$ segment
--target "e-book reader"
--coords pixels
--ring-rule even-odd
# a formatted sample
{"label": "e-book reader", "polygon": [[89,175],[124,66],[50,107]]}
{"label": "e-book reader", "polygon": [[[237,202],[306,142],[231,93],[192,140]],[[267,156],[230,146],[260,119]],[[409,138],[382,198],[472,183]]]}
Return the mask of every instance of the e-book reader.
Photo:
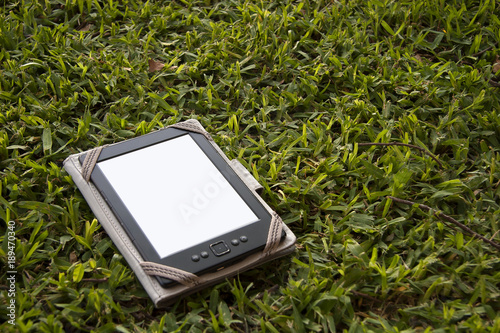
{"label": "e-book reader", "polygon": [[[91,174],[91,180],[111,208],[130,238],[145,260],[173,267],[197,274],[219,269],[265,247],[271,219],[270,214],[243,181],[203,134],[170,127],[143,136],[104,147]],[[168,287],[173,281],[159,277],[160,284]],[[81,163],[86,158],[82,154]]]}

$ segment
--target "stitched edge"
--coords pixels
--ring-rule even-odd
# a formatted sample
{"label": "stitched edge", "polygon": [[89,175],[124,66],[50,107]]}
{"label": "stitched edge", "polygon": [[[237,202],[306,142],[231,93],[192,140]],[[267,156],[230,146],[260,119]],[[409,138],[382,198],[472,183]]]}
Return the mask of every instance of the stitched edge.
{"label": "stitched edge", "polygon": [[239,177],[252,191],[256,192],[262,189],[263,189],[263,187],[256,179],[245,167],[238,159],[234,159],[229,162],[231,167]]}
{"label": "stitched edge", "polygon": [[199,285],[199,278],[194,274],[178,269],[172,267],[159,264],[151,262],[141,262],[140,265],[143,269],[146,274],[158,276],[168,278],[187,286],[191,287]]}

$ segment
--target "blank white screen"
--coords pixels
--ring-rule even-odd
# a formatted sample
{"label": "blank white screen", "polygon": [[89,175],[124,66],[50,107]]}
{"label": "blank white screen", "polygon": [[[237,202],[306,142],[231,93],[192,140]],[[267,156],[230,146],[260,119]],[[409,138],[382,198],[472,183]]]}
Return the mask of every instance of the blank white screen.
{"label": "blank white screen", "polygon": [[258,221],[258,218],[189,135],[179,137],[97,163],[101,170],[132,215],[161,258],[191,247],[195,245]]}

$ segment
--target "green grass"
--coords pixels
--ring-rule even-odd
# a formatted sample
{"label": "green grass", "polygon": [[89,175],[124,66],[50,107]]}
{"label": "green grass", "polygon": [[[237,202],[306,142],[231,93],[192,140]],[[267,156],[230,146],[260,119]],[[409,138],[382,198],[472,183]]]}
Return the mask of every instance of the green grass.
{"label": "green grass", "polygon": [[[0,1],[0,219],[0,315],[2,332],[73,332],[80,331],[303,332],[308,331],[389,332],[500,332],[500,261],[498,249],[417,206],[390,201],[389,196],[424,204],[450,216],[483,236],[500,244],[500,3],[494,0],[344,1],[271,2],[234,0],[215,1],[47,0],[43,1]],[[62,166],[66,156],[104,144],[125,140],[189,118],[198,118],[230,158],[238,158],[264,186],[263,196],[299,238],[295,254],[245,273],[177,302],[170,310],[156,310],[121,255],[116,250]],[[17,286],[15,327],[7,322],[9,230],[5,221],[15,220]],[[420,150],[402,146],[358,146],[366,142],[408,143],[434,154],[442,165]]]}

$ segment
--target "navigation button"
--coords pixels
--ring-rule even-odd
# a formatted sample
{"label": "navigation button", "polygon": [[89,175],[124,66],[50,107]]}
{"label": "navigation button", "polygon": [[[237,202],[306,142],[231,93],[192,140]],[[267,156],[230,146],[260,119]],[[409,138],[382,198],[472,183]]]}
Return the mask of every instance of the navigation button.
{"label": "navigation button", "polygon": [[229,248],[224,241],[220,241],[210,245],[210,247],[213,253],[217,256],[221,256],[230,252],[230,250]]}

